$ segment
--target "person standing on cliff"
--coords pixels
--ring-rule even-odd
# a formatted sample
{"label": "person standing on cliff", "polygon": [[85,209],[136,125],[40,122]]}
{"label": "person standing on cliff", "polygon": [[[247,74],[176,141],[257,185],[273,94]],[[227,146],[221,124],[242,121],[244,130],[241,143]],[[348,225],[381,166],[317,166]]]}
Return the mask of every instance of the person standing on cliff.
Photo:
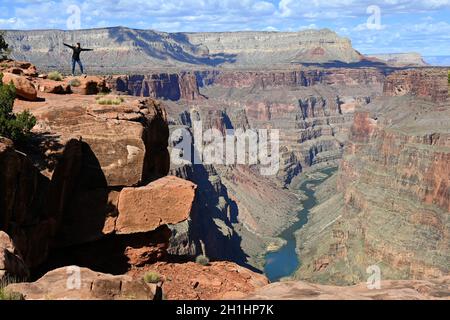
{"label": "person standing on cliff", "polygon": [[78,64],[80,68],[81,72],[81,74],[84,74],[83,66],[80,59],[80,53],[83,51],[93,51],[93,49],[89,49],[81,48],[81,47],[80,43],[77,43],[76,46],[72,46],[65,43],[62,43],[66,46],[72,49],[73,50],[72,59],[72,76],[76,75],[75,74],[75,70],[76,64]]}

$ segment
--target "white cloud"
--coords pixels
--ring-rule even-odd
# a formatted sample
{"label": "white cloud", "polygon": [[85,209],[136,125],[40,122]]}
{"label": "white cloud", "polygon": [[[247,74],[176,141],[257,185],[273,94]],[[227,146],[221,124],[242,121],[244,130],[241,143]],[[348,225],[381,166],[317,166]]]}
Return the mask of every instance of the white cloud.
{"label": "white cloud", "polygon": [[[228,31],[247,30],[296,31],[307,28],[317,28],[328,27],[351,39],[356,47],[363,52],[376,50],[407,49],[411,48],[417,50],[430,47],[427,42],[433,42],[435,51],[442,51],[450,47],[448,39],[450,32],[448,22],[450,18],[442,18],[443,13],[450,17],[450,0],[281,0],[114,0],[55,0],[51,1],[41,0],[16,0],[0,6],[9,10],[1,9],[0,20],[0,28],[12,29],[65,28],[68,15],[66,11],[68,6],[77,2],[81,10],[81,28],[122,25],[144,29],[149,28],[165,31]],[[367,28],[367,8],[374,5],[381,9],[381,24],[378,30]]]}

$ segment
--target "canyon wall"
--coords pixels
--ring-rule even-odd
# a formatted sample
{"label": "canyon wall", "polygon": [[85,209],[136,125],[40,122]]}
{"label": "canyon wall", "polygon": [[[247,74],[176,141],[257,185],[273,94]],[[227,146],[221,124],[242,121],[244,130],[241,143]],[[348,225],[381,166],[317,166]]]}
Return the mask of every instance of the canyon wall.
{"label": "canyon wall", "polygon": [[443,92],[443,72],[438,73],[433,70],[426,76],[424,70],[393,73],[389,76],[385,85],[385,95],[393,95],[392,82],[401,83],[410,90],[402,96],[377,98],[370,104],[356,112],[337,177],[321,187],[322,203],[314,209],[306,226],[298,232],[298,251],[302,264],[295,277],[316,282],[346,284],[363,281],[369,277],[365,269],[373,265],[380,267],[382,279],[416,279],[440,277],[449,273],[450,186],[450,106],[448,100],[443,101],[443,96],[437,93]]}
{"label": "canyon wall", "polygon": [[[300,173],[311,168],[335,165],[341,157],[355,110],[368,103],[381,92],[384,74],[371,68],[357,70],[351,69],[280,71],[227,71],[221,70],[196,72],[197,88],[201,98],[166,101],[169,122],[172,132],[181,128],[192,131],[192,122],[202,120],[203,131],[214,127],[224,134],[226,130],[271,128],[280,130],[280,169],[275,176],[261,176],[258,166],[236,165],[232,166],[214,165],[200,165],[172,166],[171,173],[198,184],[204,205],[199,210],[200,214],[179,226],[174,226],[173,251],[191,256],[200,253],[199,240],[205,241],[206,253],[214,258],[228,259],[232,256],[233,261],[246,262],[262,270],[263,254],[270,243],[276,242],[275,236],[296,218],[291,214],[299,209],[298,195],[286,188]],[[118,86],[113,84],[113,88],[118,91]],[[195,217],[201,217],[202,223]],[[153,74],[144,78],[152,78]]]}
{"label": "canyon wall", "polygon": [[359,63],[366,59],[353,48],[350,40],[339,36],[331,30],[308,30],[296,32],[235,32],[213,33],[168,33],[150,30],[140,30],[120,27],[70,31],[52,30],[27,31],[7,30],[5,38],[13,51],[12,57],[17,60],[26,60],[32,62],[42,70],[64,69],[69,71],[71,50],[65,47],[63,43],[73,44],[79,42],[86,48],[92,48],[95,52],[85,52],[81,55],[86,66],[91,71],[117,74],[175,67],[226,67],[239,68],[254,67],[258,68],[305,63]]}
{"label": "canyon wall", "polygon": [[428,98],[434,101],[439,102],[445,101],[448,97],[447,71],[443,68],[436,68],[434,69],[428,68],[422,69],[414,69],[395,72],[388,76],[384,84],[384,93],[389,96],[394,96],[411,95]]}
{"label": "canyon wall", "polygon": [[196,76],[190,72],[183,72],[179,73],[174,73],[170,74],[166,73],[157,73],[146,75],[116,76],[111,76],[106,79],[108,86],[115,91],[134,96],[149,97],[157,99],[163,99],[177,101],[181,99],[188,100],[200,100],[204,98],[200,93],[198,88]]}

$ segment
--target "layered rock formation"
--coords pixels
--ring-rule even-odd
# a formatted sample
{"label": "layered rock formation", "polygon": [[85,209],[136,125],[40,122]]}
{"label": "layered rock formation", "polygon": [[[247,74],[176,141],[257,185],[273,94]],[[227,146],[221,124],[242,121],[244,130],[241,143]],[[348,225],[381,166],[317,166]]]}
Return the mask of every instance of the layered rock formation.
{"label": "layered rock formation", "polygon": [[19,152],[14,149],[12,141],[2,139],[0,142],[0,163],[2,170],[0,177],[0,191],[2,195],[0,198],[0,229],[6,232],[13,238],[14,246],[20,252],[22,257],[26,263],[30,267],[43,262],[43,260],[48,253],[49,240],[54,220],[47,213],[45,209],[45,196],[48,190],[50,182],[45,176],[41,175],[39,171],[25,154]]}
{"label": "layered rock formation", "polygon": [[[21,148],[29,155],[14,150],[11,142],[1,143],[0,161],[4,170],[0,185],[6,196],[1,198],[2,216],[0,228],[8,233],[21,253],[27,266],[44,271],[57,266],[77,263],[117,273],[131,265],[139,265],[164,259],[167,255],[167,249],[171,233],[166,225],[178,223],[187,219],[191,213],[195,199],[195,184],[173,177],[164,177],[169,172],[168,141],[168,127],[164,109],[154,100],[123,100],[122,105],[99,105],[93,97],[79,95],[63,96],[41,93],[44,98],[39,102],[16,101],[15,110],[31,109],[38,121],[31,143]],[[108,266],[113,266],[118,269],[108,270]]]}
{"label": "layered rock formation", "polygon": [[7,31],[5,38],[11,47],[14,59],[27,59],[43,69],[69,69],[70,53],[63,43],[81,42],[83,47],[94,48],[94,52],[83,53],[83,58],[90,70],[96,70],[105,72],[124,73],[154,68],[204,66],[254,67],[295,64],[300,63],[357,63],[365,61],[364,57],[352,48],[350,40],[341,37],[329,30],[308,30],[297,32],[239,32],[217,33],[167,33],[149,30],[138,30],[121,27],[99,29],[66,31],[55,30],[33,31]]}
{"label": "layered rock formation", "polygon": [[191,100],[200,100],[204,98],[199,91],[195,74],[188,72],[182,72],[173,74],[161,73],[155,73],[148,75],[114,76],[108,78],[107,80],[109,87],[116,91],[135,96],[150,97],[157,99],[165,99],[175,101],[182,99]]}
{"label": "layered rock formation", "polygon": [[148,271],[157,273],[165,280],[163,286],[165,297],[170,300],[197,300],[242,299],[257,289],[269,284],[267,278],[263,275],[255,273],[234,263],[222,261],[220,262],[212,262],[209,266],[204,266],[191,262],[175,264],[160,262],[150,266],[137,270],[131,270],[128,274],[133,276],[133,278],[140,278]]}
{"label": "layered rock formation", "polygon": [[29,271],[18,251],[15,247],[10,237],[4,232],[0,230],[0,282],[3,282],[4,279],[11,278],[26,279],[29,275]]}
{"label": "layered rock formation", "polygon": [[424,60],[420,53],[413,52],[408,53],[401,53],[385,54],[381,54],[369,55],[370,58],[375,58],[383,61],[392,66],[401,67],[423,67],[428,65]]}
{"label": "layered rock formation", "polygon": [[424,69],[415,69],[395,72],[388,76],[384,84],[384,93],[389,96],[394,96],[411,95],[428,98],[436,102],[440,102],[445,101],[448,97],[447,69],[441,68],[430,69],[426,68]]}
{"label": "layered rock formation", "polygon": [[[412,83],[408,96],[379,98],[366,107],[356,112],[350,135],[336,181],[337,192],[328,192],[327,200],[313,210],[309,222],[298,234],[298,248],[302,265],[297,274],[299,278],[325,283],[349,284],[364,281],[367,277],[366,268],[376,264],[381,270],[381,279],[416,279],[441,277],[449,274],[449,245],[450,179],[450,130],[450,107],[448,102],[442,102],[434,84],[442,82],[441,75],[431,72],[431,86],[419,81]],[[412,71],[404,74],[404,83],[409,83]],[[391,94],[389,78],[385,87],[387,94]],[[400,75],[394,74],[395,79],[400,83]],[[417,98],[424,95],[423,99]]]}

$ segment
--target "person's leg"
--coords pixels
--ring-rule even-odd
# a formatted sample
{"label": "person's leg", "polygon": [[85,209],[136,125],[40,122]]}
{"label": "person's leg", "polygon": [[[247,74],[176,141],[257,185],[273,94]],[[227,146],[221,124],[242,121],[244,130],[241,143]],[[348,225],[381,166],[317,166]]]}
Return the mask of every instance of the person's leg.
{"label": "person's leg", "polygon": [[76,61],[75,59],[72,59],[72,75],[75,75],[75,71]]}
{"label": "person's leg", "polygon": [[81,60],[78,60],[78,62],[81,72],[81,74],[84,74],[83,66]]}

